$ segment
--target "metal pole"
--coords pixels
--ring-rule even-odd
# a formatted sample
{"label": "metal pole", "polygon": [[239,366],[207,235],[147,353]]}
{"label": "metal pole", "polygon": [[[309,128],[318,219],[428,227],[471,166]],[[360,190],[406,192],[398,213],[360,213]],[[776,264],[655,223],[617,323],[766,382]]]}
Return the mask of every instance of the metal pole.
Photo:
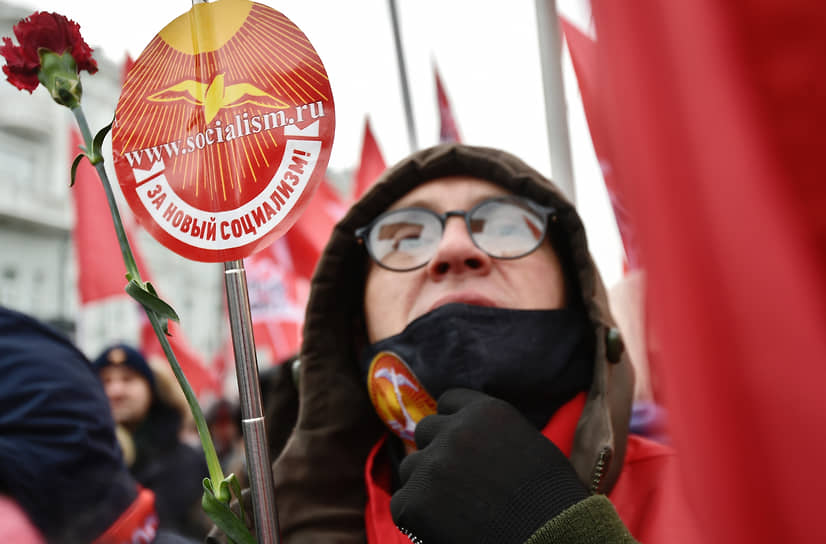
{"label": "metal pole", "polygon": [[550,153],[552,178],[573,204],[577,203],[576,199],[567,116],[567,109],[564,92],[561,57],[561,37],[555,0],[535,0],[537,26],[546,113],[546,122]]}
{"label": "metal pole", "polygon": [[[280,544],[280,539],[273,478],[270,461],[259,379],[247,282],[243,260],[224,262],[225,281],[228,309],[242,416],[242,426],[257,540],[257,544]],[[193,11],[197,4],[209,3],[210,0],[192,0]],[[200,64],[196,63],[196,72],[200,76]],[[192,37],[198,41],[197,34]]]}
{"label": "metal pole", "polygon": [[225,281],[231,330],[242,413],[242,425],[254,512],[257,540],[259,544],[278,544],[280,540],[272,469],[269,459],[267,437],[263,413],[257,361],[255,350],[246,274],[242,260],[224,262]]}
{"label": "metal pole", "polygon": [[411,152],[418,151],[418,146],[412,108],[402,44],[400,35],[396,5],[395,0],[388,0],[390,9],[394,40],[395,44],[404,105],[407,123],[408,136]]}

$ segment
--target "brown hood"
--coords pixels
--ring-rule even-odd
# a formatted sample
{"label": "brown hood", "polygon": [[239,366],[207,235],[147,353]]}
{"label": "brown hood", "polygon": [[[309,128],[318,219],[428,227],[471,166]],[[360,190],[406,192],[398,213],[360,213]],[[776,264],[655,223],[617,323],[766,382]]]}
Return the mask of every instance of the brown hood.
{"label": "brown hood", "polygon": [[[363,470],[368,451],[385,430],[372,408],[357,366],[359,350],[364,343],[362,301],[366,255],[354,236],[354,229],[364,225],[413,188],[426,181],[452,175],[467,175],[487,180],[558,210],[558,222],[566,235],[572,263],[597,337],[592,388],[577,428],[571,460],[585,485],[606,493],[615,483],[624,457],[633,391],[633,370],[624,352],[620,356],[609,339],[616,330],[604,287],[588,250],[583,226],[574,208],[546,178],[513,156],[497,150],[453,144],[447,144],[420,151],[386,171],[377,184],[346,215],[336,227],[316,271],[307,310],[301,359],[299,416],[296,427],[283,452],[273,465],[282,538],[285,544],[309,542],[364,542],[364,510],[366,499]],[[615,362],[608,362],[608,353],[614,353]]]}

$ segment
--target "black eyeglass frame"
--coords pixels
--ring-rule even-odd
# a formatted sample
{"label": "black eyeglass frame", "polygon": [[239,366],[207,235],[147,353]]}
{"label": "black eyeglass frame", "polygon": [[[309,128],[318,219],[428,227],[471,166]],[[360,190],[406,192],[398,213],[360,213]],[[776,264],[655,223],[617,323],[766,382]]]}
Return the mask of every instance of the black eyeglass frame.
{"label": "black eyeglass frame", "polygon": [[[441,236],[444,235],[447,219],[454,216],[463,218],[470,239],[477,248],[492,258],[504,260],[512,260],[522,258],[536,251],[548,236],[549,222],[557,220],[556,208],[539,204],[532,200],[524,197],[507,195],[489,198],[482,201],[467,210],[451,210],[440,214],[428,208],[420,207],[407,207],[386,211],[375,218],[366,225],[355,229],[354,234],[359,244],[364,245],[369,256],[377,265],[385,269],[397,272],[406,272],[416,270],[425,266],[431,261],[432,257],[423,263],[410,268],[399,269],[390,267],[384,264],[374,255],[368,239],[372,228],[387,216],[402,211],[419,210],[436,217],[440,221],[442,229]],[[543,219],[543,235],[531,249],[521,254],[508,256],[498,256],[492,255],[478,244],[473,235],[470,216],[478,209],[492,202],[516,202],[529,208]]]}

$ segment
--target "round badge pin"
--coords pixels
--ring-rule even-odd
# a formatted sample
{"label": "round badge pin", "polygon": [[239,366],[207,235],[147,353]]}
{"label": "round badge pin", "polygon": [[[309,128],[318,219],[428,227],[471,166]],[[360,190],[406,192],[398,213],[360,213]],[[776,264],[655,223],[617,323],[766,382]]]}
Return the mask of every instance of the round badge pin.
{"label": "round badge pin", "polygon": [[367,376],[369,397],[380,419],[407,444],[415,447],[414,436],[415,426],[423,417],[437,413],[437,403],[422,385],[410,369],[397,354],[387,351],[382,351],[375,356],[371,362]]}
{"label": "round badge pin", "polygon": [[324,176],[333,141],[335,113],[331,87],[322,62],[304,33],[283,14],[266,6],[245,0],[223,0],[193,5],[192,9],[170,23],[152,40],[128,72],[116,110],[112,141],[115,169],[123,194],[140,223],[163,245],[190,260],[220,262],[241,259],[272,243],[296,222]]}

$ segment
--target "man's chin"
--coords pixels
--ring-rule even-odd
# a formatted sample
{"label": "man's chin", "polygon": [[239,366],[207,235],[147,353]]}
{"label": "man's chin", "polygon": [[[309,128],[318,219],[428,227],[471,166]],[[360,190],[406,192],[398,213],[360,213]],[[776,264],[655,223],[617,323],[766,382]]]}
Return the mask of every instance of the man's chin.
{"label": "man's chin", "polygon": [[130,413],[126,413],[115,411],[113,411],[113,418],[117,424],[128,428],[132,427],[136,423],[134,418]]}

